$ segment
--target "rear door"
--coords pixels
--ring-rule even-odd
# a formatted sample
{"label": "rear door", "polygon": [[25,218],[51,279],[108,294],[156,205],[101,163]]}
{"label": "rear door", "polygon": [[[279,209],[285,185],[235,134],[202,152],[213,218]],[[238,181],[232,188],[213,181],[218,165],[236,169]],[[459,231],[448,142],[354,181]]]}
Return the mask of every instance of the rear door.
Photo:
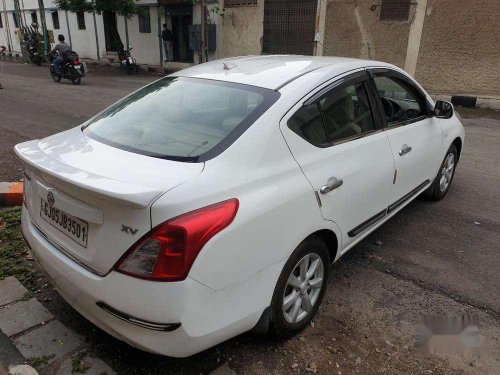
{"label": "rear door", "polygon": [[399,207],[431,183],[436,175],[441,162],[442,134],[442,129],[438,119],[433,116],[424,93],[408,78],[395,71],[387,70],[383,71],[374,71],[373,78],[370,82],[376,91],[384,129],[389,141],[395,162],[396,172],[389,205],[389,212]]}
{"label": "rear door", "polygon": [[394,172],[394,162],[387,137],[379,127],[373,115],[372,107],[376,104],[368,94],[366,84],[368,77],[367,72],[363,71],[342,78],[331,85],[320,89],[303,102],[297,104],[281,121],[281,130],[291,151],[316,193],[323,217],[336,223],[343,233],[342,244],[344,248],[356,240],[359,236],[385,216],[391,190]]}

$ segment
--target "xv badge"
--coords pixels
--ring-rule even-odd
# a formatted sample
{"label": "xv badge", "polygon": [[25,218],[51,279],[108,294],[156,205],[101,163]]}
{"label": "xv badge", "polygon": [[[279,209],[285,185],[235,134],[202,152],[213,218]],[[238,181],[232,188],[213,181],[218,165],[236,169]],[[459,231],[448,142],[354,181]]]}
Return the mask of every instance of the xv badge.
{"label": "xv badge", "polygon": [[123,225],[122,226],[121,232],[125,232],[129,234],[135,235],[138,231],[138,229],[134,229],[130,227]]}

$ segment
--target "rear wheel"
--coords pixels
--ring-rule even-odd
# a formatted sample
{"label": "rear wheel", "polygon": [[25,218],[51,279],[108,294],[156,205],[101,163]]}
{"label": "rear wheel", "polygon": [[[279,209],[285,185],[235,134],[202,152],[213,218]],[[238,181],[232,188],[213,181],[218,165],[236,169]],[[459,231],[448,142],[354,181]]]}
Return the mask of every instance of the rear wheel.
{"label": "rear wheel", "polygon": [[327,285],[329,270],[329,254],[326,244],[318,237],[312,236],[301,243],[292,254],[283,269],[275,289],[272,301],[272,313],[270,333],[274,338],[285,338],[296,334],[308,325],[316,313],[322,301]]}
{"label": "rear wheel", "polygon": [[425,193],[426,196],[433,200],[439,200],[445,197],[450,187],[454,177],[456,164],[458,157],[458,153],[456,148],[454,144],[452,144],[447,152],[440,169],[432,185],[428,189]]}
{"label": "rear wheel", "polygon": [[81,82],[81,76],[77,76],[72,78],[71,79],[72,83],[76,85],[79,85]]}

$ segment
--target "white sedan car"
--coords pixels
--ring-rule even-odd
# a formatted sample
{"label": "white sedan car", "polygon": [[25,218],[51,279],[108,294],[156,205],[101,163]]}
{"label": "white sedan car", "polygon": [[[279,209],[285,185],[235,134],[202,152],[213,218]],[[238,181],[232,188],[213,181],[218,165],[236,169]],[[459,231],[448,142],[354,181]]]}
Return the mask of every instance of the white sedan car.
{"label": "white sedan car", "polygon": [[293,56],[255,56],[228,59],[195,66],[161,79],[137,91],[76,128],[43,139],[21,143],[14,149],[25,165],[25,194],[21,228],[35,258],[48,274],[57,290],[77,311],[108,333],[138,348],[155,353],[177,357],[189,356],[246,331],[269,332],[276,337],[288,337],[300,331],[313,319],[327,287],[329,265],[423,192],[437,200],[447,195],[464,142],[464,130],[450,103],[439,101],[435,104],[423,88],[402,70],[385,63],[344,58]]}

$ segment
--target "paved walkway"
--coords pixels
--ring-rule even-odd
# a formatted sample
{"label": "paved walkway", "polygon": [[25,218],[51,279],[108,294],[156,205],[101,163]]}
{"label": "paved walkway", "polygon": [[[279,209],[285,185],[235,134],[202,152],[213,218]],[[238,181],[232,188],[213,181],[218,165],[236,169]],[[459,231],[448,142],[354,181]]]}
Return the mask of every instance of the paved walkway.
{"label": "paved walkway", "polygon": [[[0,354],[0,375],[5,375],[10,368],[9,374],[38,374],[52,374],[57,375],[70,374],[75,371],[84,372],[88,375],[114,375],[114,371],[100,359],[86,355],[85,339],[70,330],[53,317],[51,313],[34,298],[24,298],[29,295],[27,289],[13,276],[0,281]],[[31,364],[36,370],[26,365],[26,363]]]}

